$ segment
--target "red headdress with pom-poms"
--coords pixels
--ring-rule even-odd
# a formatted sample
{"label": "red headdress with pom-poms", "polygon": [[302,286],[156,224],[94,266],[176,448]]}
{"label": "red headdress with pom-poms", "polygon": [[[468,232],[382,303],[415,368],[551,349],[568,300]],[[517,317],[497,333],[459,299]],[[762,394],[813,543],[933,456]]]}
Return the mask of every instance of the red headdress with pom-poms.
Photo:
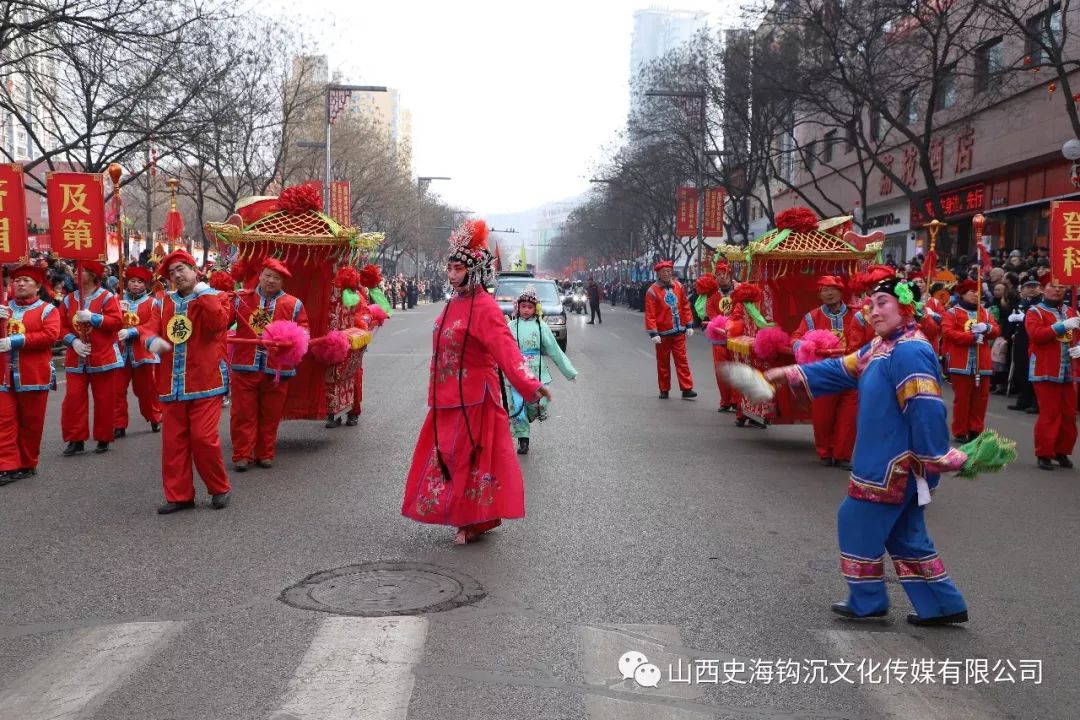
{"label": "red headdress with pom-poms", "polygon": [[740,283],[731,294],[731,298],[733,302],[744,303],[756,303],[761,301],[763,297],[762,289],[751,283]]}
{"label": "red headdress with pom-poms", "polygon": [[222,270],[214,270],[209,277],[209,284],[212,288],[221,292],[232,292],[235,288],[236,282],[230,272]]}
{"label": "red headdress with pom-poms", "polygon": [[807,233],[816,229],[818,223],[818,219],[814,212],[808,208],[804,207],[793,207],[776,215],[776,226],[778,230],[790,230],[797,233]]}
{"label": "red headdress with pom-poms", "polygon": [[322,198],[319,192],[309,185],[300,185],[286,188],[282,191],[278,199],[278,207],[287,213],[295,215],[302,214],[312,211],[321,211],[323,207]]}
{"label": "red headdress with pom-poms", "polygon": [[361,285],[366,288],[374,288],[379,286],[382,281],[381,270],[379,266],[372,264],[367,264],[358,274]]}
{"label": "red headdress with pom-poms", "polygon": [[488,285],[494,280],[494,256],[488,248],[488,239],[490,231],[486,222],[481,219],[465,221],[449,238],[451,249],[448,260],[462,263],[467,269],[466,282],[470,285]]}

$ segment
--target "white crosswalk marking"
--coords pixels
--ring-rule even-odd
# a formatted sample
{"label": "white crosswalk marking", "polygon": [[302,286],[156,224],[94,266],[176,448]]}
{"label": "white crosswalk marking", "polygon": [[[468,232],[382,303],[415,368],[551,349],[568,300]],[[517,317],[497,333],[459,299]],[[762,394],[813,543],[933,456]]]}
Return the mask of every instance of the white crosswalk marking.
{"label": "white crosswalk marking", "polygon": [[[1005,717],[968,685],[859,683],[858,687],[879,716],[901,718],[919,718],[923,720],[994,720]],[[856,663],[865,658],[880,661],[934,659],[934,652],[912,637],[898,633],[824,630],[814,633],[834,658]]]}
{"label": "white crosswalk marking", "polygon": [[94,628],[82,631],[20,677],[11,681],[6,690],[0,692],[0,717],[22,720],[73,720],[89,717],[93,710],[167,642],[183,623],[175,622],[144,622]]}
{"label": "white crosswalk marking", "polygon": [[415,679],[413,668],[422,658],[427,632],[427,619],[419,616],[377,618],[331,617],[323,621],[291,680],[281,710],[271,716],[272,720],[405,720]]}
{"label": "white crosswalk marking", "polygon": [[[591,720],[700,720],[714,717],[712,713],[673,707],[663,707],[653,703],[635,702],[633,695],[646,695],[652,698],[671,698],[681,700],[698,700],[703,694],[699,684],[672,684],[667,681],[669,665],[675,665],[681,658],[684,664],[692,659],[665,651],[666,646],[682,646],[682,639],[678,628],[668,625],[642,625],[624,624],[602,628],[590,626],[580,628],[583,657],[584,680],[586,684],[626,693],[628,697],[624,700],[604,696],[590,695],[585,698],[585,705]],[[658,688],[642,688],[632,679],[624,679],[617,662],[626,652],[637,651],[660,669],[661,679]]]}

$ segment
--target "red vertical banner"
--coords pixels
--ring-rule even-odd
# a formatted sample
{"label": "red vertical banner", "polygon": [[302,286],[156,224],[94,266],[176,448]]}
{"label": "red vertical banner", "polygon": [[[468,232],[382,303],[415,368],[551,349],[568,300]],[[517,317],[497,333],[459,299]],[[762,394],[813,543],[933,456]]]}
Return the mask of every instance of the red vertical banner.
{"label": "red vertical banner", "polygon": [[328,214],[340,225],[347,227],[352,226],[351,217],[351,187],[349,181],[333,181],[330,187],[330,211]]}
{"label": "red vertical banner", "polygon": [[21,164],[0,164],[0,263],[8,264],[28,262],[28,244],[27,221],[23,174]]}
{"label": "red vertical banner", "polygon": [[52,248],[63,259],[106,261],[106,232],[103,173],[81,173],[49,172],[46,177],[50,231]]}
{"label": "red vertical banner", "polygon": [[704,192],[704,212],[703,237],[722,237],[724,233],[723,213],[725,198],[725,191],[721,188],[706,188]]}
{"label": "red vertical banner", "polygon": [[1051,203],[1050,232],[1050,250],[1052,277],[1058,283],[1064,285],[1080,285],[1080,201],[1060,201]]}
{"label": "red vertical banner", "polygon": [[695,187],[678,187],[677,192],[676,235],[680,237],[697,236],[697,193]]}

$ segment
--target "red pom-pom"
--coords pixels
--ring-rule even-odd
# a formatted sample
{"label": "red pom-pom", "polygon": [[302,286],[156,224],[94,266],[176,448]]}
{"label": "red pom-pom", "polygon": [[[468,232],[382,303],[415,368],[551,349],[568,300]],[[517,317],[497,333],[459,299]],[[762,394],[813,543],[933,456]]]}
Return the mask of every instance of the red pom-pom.
{"label": "red pom-pom", "polygon": [[317,362],[326,365],[336,365],[342,363],[346,359],[351,348],[349,338],[344,332],[336,330],[316,340],[311,342],[309,348],[311,357]]}
{"label": "red pom-pom", "polygon": [[695,282],[695,290],[698,295],[711,295],[719,290],[718,282],[715,276],[709,272],[700,276]]}
{"label": "red pom-pom", "polygon": [[359,288],[361,281],[361,275],[355,268],[349,265],[345,265],[340,268],[335,275],[334,282],[335,286],[343,290],[347,289],[355,291]]}
{"label": "red pom-pom", "polygon": [[728,321],[727,316],[721,315],[717,315],[707,324],[705,332],[706,336],[711,343],[715,345],[726,344],[727,336],[726,326]]}
{"label": "red pom-pom", "polygon": [[817,226],[818,219],[812,210],[804,207],[794,207],[779,213],[776,217],[776,225],[778,230],[782,230],[787,229],[797,233],[806,233],[815,230]]}
{"label": "red pom-pom", "polygon": [[367,264],[359,273],[359,277],[361,285],[366,288],[377,288],[382,282],[381,270],[379,266],[371,264]]}
{"label": "red pom-pom", "polygon": [[469,249],[486,249],[488,246],[489,229],[486,222],[480,218],[476,220],[469,220],[465,222],[468,229],[470,237],[468,244]]}
{"label": "red pom-pom", "polygon": [[761,328],[754,337],[752,347],[754,355],[760,359],[766,361],[774,359],[784,351],[790,350],[791,345],[790,338],[781,328],[774,326]]}
{"label": "red pom-pom", "polygon": [[757,286],[750,283],[742,283],[736,287],[731,296],[733,302],[742,303],[757,303],[761,301],[763,297],[761,289]]}
{"label": "red pom-pom", "polygon": [[371,317],[371,324],[375,327],[381,327],[385,321],[389,318],[388,314],[377,304],[371,304],[368,309]]}
{"label": "red pom-pom", "polygon": [[282,191],[278,199],[279,207],[288,214],[302,214],[312,211],[321,211],[323,206],[321,194],[309,185],[300,185],[287,188]]}
{"label": "red pom-pom", "polygon": [[209,278],[209,285],[216,290],[223,292],[232,292],[235,288],[235,281],[229,272],[219,270],[212,273]]}
{"label": "red pom-pom", "polygon": [[244,261],[238,261],[231,266],[230,274],[235,281],[239,283],[243,283],[246,277],[248,264]]}
{"label": "red pom-pom", "polygon": [[840,339],[829,330],[811,330],[800,339],[796,356],[797,364],[807,364],[820,361],[824,356],[819,351],[836,349],[839,345]]}

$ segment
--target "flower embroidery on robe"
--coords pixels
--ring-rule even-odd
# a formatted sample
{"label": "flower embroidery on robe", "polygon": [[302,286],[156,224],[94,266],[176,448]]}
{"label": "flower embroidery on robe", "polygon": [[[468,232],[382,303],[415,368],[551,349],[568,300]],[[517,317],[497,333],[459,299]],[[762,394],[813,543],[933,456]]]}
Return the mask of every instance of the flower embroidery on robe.
{"label": "flower embroidery on robe", "polygon": [[472,469],[464,495],[465,498],[480,505],[492,505],[494,500],[494,492],[500,487],[492,474],[486,472],[481,475],[479,469]]}
{"label": "flower embroidery on robe", "polygon": [[444,494],[447,488],[448,482],[443,476],[435,449],[433,447],[425,473],[421,481],[422,488],[417,497],[416,506],[417,513],[421,515],[433,514],[438,510],[440,499]]}
{"label": "flower embroidery on robe", "polygon": [[[438,384],[456,378],[460,367],[462,377],[466,377],[468,373],[468,368],[461,368],[461,357],[463,344],[461,331],[464,323],[459,318],[449,327],[443,329],[442,336],[437,355],[433,357],[431,372]],[[438,332],[437,324],[434,331]]]}

